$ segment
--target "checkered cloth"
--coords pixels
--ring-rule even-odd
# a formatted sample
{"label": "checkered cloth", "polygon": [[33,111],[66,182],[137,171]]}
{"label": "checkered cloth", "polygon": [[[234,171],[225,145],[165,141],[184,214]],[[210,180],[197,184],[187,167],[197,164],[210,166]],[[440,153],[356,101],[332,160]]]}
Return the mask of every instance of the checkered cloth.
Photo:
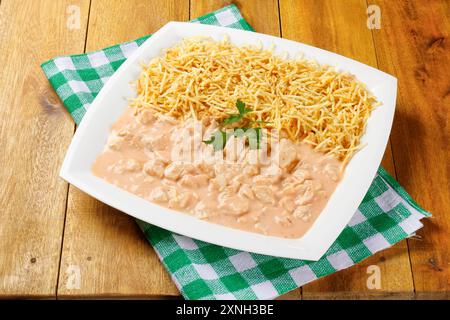
{"label": "checkered cloth", "polygon": [[[280,258],[245,252],[210,244],[173,233],[140,221],[138,223],[181,292],[186,299],[271,299],[297,288],[311,281],[349,267],[379,251],[388,247],[410,236],[422,226],[420,219],[430,215],[420,208],[389,174],[381,167],[364,199],[352,219],[335,242],[318,262]],[[79,123],[89,106],[105,83],[133,51],[149,37],[144,37],[134,41],[128,42],[91,53],[55,58],[42,64],[43,69],[51,84],[76,122]],[[193,22],[249,30],[253,30],[243,18],[235,5],[231,5],[192,21]]]}

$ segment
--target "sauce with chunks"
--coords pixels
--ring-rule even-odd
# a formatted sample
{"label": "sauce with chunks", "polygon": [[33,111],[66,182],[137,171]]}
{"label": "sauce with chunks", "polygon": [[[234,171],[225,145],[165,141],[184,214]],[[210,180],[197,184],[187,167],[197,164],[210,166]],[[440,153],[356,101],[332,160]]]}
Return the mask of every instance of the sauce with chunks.
{"label": "sauce with chunks", "polygon": [[291,238],[299,238],[307,231],[324,208],[340,180],[341,162],[334,158],[315,151],[306,144],[293,142],[287,139],[280,139],[270,144],[270,148],[250,149],[242,138],[233,137],[227,140],[224,150],[214,151],[213,146],[204,143],[218,127],[214,121],[205,120],[201,122],[193,120],[182,122],[169,117],[154,117],[150,111],[128,107],[123,114],[113,126],[105,148],[95,161],[92,170],[95,175],[125,190],[159,205],[198,217],[202,219],[229,227],[276,237]]}

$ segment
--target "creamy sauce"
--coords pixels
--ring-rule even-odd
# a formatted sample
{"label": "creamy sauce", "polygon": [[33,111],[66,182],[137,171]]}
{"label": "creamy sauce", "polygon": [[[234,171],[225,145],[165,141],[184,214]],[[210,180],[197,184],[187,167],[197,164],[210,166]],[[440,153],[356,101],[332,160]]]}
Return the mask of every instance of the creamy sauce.
{"label": "creamy sauce", "polygon": [[271,143],[269,152],[266,148],[252,150],[246,146],[242,138],[229,138],[224,150],[214,152],[213,147],[202,142],[208,140],[217,127],[215,121],[187,121],[183,123],[171,118],[155,117],[148,111],[139,111],[129,107],[113,126],[106,147],[93,164],[92,170],[95,175],[136,195],[165,207],[193,215],[201,219],[233,228],[274,236],[288,238],[298,238],[308,230],[325,206],[340,180],[341,162],[316,151],[302,143],[296,144],[287,139],[281,139],[275,143]]}

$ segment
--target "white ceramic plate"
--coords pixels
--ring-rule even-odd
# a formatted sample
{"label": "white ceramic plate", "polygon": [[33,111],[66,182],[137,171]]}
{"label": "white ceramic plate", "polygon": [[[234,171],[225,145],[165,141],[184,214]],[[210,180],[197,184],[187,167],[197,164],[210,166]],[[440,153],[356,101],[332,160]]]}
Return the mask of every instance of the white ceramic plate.
{"label": "white ceramic plate", "polygon": [[[388,139],[394,115],[397,86],[396,78],[366,65],[336,54],[300,43],[262,34],[228,28],[189,23],[170,22],[148,39],[117,71],[105,85],[87,112],[76,133],[66,155],[60,174],[67,181],[95,198],[132,216],[176,233],[219,245],[252,252],[275,256],[309,260],[318,260],[332,244],[352,217],[367,191],[375,175],[382,158]],[[161,54],[162,49],[173,46],[185,37],[198,35],[209,36],[219,40],[228,35],[232,43],[237,45],[262,43],[265,48],[274,43],[276,47],[275,54],[287,51],[292,57],[302,51],[306,58],[314,59],[320,63],[334,66],[343,71],[349,71],[366,84],[369,90],[373,92],[382,105],[375,110],[368,121],[367,130],[361,142],[368,144],[352,158],[347,167],[343,178],[323,211],[306,234],[298,239],[285,239],[241,231],[200,220],[192,216],[158,206],[123,190],[94,176],[91,171],[91,165],[106,143],[110,128],[127,106],[127,99],[136,95],[129,83],[138,78],[141,71],[140,62],[147,62],[152,58]]]}

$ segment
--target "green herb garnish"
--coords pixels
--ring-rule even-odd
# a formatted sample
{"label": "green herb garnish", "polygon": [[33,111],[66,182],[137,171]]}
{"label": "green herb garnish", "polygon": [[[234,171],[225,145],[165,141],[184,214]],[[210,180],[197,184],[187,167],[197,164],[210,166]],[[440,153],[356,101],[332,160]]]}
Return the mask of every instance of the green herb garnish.
{"label": "green herb garnish", "polygon": [[233,114],[231,115],[223,121],[223,125],[229,125],[229,124],[237,122],[242,121],[245,115],[246,114],[252,112],[252,110],[250,109],[246,109],[245,107],[245,103],[238,99],[236,102],[236,107],[238,110],[239,114]]}
{"label": "green herb garnish", "polygon": [[[212,144],[214,148],[214,151],[223,150],[229,138],[233,136],[236,137],[247,137],[249,142],[250,149],[260,149],[261,133],[261,127],[254,128],[242,127],[238,127],[233,129],[225,131],[219,129],[213,133],[209,140],[202,141],[206,144]],[[242,121],[245,115],[253,111],[253,110],[245,108],[245,103],[237,99],[236,103],[236,107],[238,110],[239,114],[233,114],[224,120],[221,126],[223,126]],[[252,121],[249,123],[269,123],[262,121]]]}

